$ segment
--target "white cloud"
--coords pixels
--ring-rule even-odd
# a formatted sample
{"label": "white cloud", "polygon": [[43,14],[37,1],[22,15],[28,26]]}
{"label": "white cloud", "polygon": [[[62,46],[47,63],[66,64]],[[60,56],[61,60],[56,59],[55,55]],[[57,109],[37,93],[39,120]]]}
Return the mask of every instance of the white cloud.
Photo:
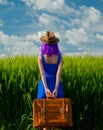
{"label": "white cloud", "polygon": [[78,29],[74,28],[74,29],[66,31],[65,37],[68,41],[69,45],[70,44],[76,45],[86,43],[88,40],[88,36],[84,29],[82,28]]}
{"label": "white cloud", "polygon": [[96,34],[96,38],[102,41],[103,41],[103,35],[99,34]]}
{"label": "white cloud", "polygon": [[74,9],[69,7],[69,6],[66,5],[64,0],[46,0],[40,1],[42,0],[36,0],[36,4],[35,4],[37,8],[37,9],[42,10],[47,10],[48,12],[61,14],[62,16],[63,14],[66,15],[64,14],[74,13],[75,10]]}
{"label": "white cloud", "polygon": [[33,0],[22,0],[20,1],[25,2],[26,5],[29,6],[33,5],[36,0],[35,1]]}
{"label": "white cloud", "polygon": [[84,14],[83,12],[84,16],[83,18],[82,16],[82,27],[86,28],[88,31],[92,31],[92,32],[97,30],[94,30],[94,27],[99,25],[99,23],[101,19],[101,15],[100,11],[99,11],[92,7],[88,8],[86,7],[81,10],[84,10]]}
{"label": "white cloud", "polygon": [[7,1],[9,0],[0,0],[0,5],[14,5],[14,3],[12,2]]}
{"label": "white cloud", "polygon": [[57,11],[59,9],[60,11],[60,7],[61,9],[64,5],[65,6],[64,0],[59,1],[61,0],[46,0],[42,1],[40,0],[36,0],[36,5],[38,9],[45,9],[49,11],[49,12],[53,11]]}
{"label": "white cloud", "polygon": [[14,35],[8,36],[10,35],[4,34],[1,30],[0,33],[0,43],[6,46],[8,46],[10,44],[14,44],[16,42],[20,42],[21,40],[21,38]]}
{"label": "white cloud", "polygon": [[37,42],[39,38],[38,33],[37,35],[35,34],[29,34],[27,35],[22,38],[26,40],[27,41],[31,41],[29,42],[36,41]]}
{"label": "white cloud", "polygon": [[103,19],[101,19],[101,21],[93,27],[91,28],[92,32],[94,32],[97,33],[95,32],[99,33],[103,33],[103,22],[102,24]]}
{"label": "white cloud", "polygon": [[45,30],[47,29],[48,30],[64,31],[69,27],[70,27],[70,24],[68,20],[67,21],[63,19],[60,19],[59,17],[47,14],[48,13],[42,13],[38,18],[39,25]]}
{"label": "white cloud", "polygon": [[[97,23],[99,20],[101,16],[101,15],[100,11],[94,8],[95,7],[89,7],[83,6],[81,7],[80,8],[80,9],[83,13],[84,17],[83,17],[85,21],[86,20],[88,22]],[[85,19],[85,18],[86,18],[87,19]]]}
{"label": "white cloud", "polygon": [[8,1],[6,0],[0,0],[0,4],[3,5],[9,4],[8,3]]}
{"label": "white cloud", "polygon": [[36,1],[32,0],[22,0],[20,1],[25,2],[26,5],[34,10],[40,10],[44,12],[47,11],[50,13],[55,13],[60,16],[64,16],[63,17],[67,15],[68,14],[72,13],[76,13],[79,11],[75,12],[75,10],[74,9],[70,7],[65,4],[65,0],[34,0]]}
{"label": "white cloud", "polygon": [[[46,14],[42,14],[41,16],[40,14],[39,21],[40,22],[44,24],[44,25],[48,25],[51,21],[50,21],[52,17],[52,16]],[[53,20],[53,19],[52,18],[52,20]]]}
{"label": "white cloud", "polygon": [[1,53],[0,56],[1,54],[4,55],[8,54],[13,55],[20,54],[24,54],[28,55],[26,54],[32,55],[39,54],[39,50],[40,51],[38,47],[38,42],[37,44],[39,36],[39,31],[38,34],[35,34],[27,35],[23,37],[19,37],[15,35],[10,35],[4,34],[1,30],[0,33],[0,47],[1,45],[0,50]]}
{"label": "white cloud", "polygon": [[53,27],[59,26],[56,24],[61,22],[60,21],[56,16],[49,15],[45,13],[43,14],[41,14],[39,18],[39,22],[46,26],[54,28]]}
{"label": "white cloud", "polygon": [[101,12],[93,7],[91,7],[81,6],[79,11],[79,15],[74,18],[71,19],[70,17],[71,24],[72,26],[76,26],[81,27],[87,29],[85,30],[89,32],[92,31],[92,32],[97,31],[94,29],[98,29],[99,31],[98,26],[102,24],[103,25],[102,21],[103,19]]}

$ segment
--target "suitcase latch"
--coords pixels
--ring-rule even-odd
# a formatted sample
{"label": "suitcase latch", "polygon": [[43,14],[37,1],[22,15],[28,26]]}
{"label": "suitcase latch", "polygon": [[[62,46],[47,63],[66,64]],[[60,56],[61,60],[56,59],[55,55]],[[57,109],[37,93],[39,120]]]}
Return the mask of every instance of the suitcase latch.
{"label": "suitcase latch", "polygon": [[41,112],[43,115],[46,111],[45,108],[41,108]]}
{"label": "suitcase latch", "polygon": [[65,111],[64,108],[60,108],[60,112],[62,115]]}

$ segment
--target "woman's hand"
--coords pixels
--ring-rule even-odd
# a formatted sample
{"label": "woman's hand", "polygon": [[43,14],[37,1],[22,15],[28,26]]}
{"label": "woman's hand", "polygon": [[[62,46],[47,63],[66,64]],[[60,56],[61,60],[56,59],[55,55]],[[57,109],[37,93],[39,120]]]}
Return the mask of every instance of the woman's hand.
{"label": "woman's hand", "polygon": [[47,88],[45,89],[46,97],[49,98],[53,95],[52,94],[51,91]]}
{"label": "woman's hand", "polygon": [[52,93],[53,97],[57,97],[57,91],[58,93],[57,89],[54,89]]}

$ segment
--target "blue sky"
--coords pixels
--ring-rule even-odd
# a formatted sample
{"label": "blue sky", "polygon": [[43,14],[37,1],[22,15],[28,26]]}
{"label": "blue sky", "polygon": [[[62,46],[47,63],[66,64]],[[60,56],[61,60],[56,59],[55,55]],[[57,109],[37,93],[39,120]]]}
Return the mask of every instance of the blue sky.
{"label": "blue sky", "polygon": [[56,35],[60,38],[60,44],[59,42],[60,49],[63,54],[76,55],[82,55],[86,54],[93,55],[103,55],[103,0],[0,0],[0,56],[4,56],[11,55],[11,56],[18,55],[38,55],[40,51],[40,49],[41,41],[39,40],[42,35],[48,30],[54,31]]}

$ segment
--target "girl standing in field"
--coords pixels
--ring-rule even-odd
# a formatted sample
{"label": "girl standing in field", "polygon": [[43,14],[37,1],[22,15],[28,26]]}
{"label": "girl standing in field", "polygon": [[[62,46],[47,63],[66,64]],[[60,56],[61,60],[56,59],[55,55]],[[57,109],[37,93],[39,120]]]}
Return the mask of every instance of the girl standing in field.
{"label": "girl standing in field", "polygon": [[[61,80],[61,76],[63,64],[63,59],[58,46],[59,38],[56,37],[54,33],[55,32],[49,31],[47,31],[45,35],[40,38],[41,42],[42,40],[41,51],[41,55],[38,56],[38,64],[40,72],[41,77],[40,81],[38,85],[38,92],[37,97],[38,99],[47,98],[54,98],[54,97],[58,98],[62,98],[64,97],[63,86]],[[45,130],[47,130],[47,128],[42,129]]]}

